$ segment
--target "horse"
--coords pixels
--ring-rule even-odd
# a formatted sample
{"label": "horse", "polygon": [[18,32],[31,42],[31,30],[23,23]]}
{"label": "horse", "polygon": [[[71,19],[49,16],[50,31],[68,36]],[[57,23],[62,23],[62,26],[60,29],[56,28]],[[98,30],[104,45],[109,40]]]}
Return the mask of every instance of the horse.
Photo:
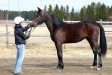
{"label": "horse", "polygon": [[[94,21],[83,21],[76,23],[67,23],[63,21],[54,15],[52,15],[47,12],[43,10],[38,7],[38,9],[36,17],[33,19],[31,25],[32,23],[33,27],[35,27],[39,25],[40,25],[45,22],[46,25],[50,33],[50,36],[55,45],[55,46],[57,50],[58,63],[57,68],[61,71],[63,69],[64,69],[63,57],[62,50],[62,45],[68,43],[76,43],[82,41],[83,39],[87,39],[87,41],[88,41],[93,52],[94,56],[93,64],[92,64],[91,68],[95,68],[96,70],[100,70],[102,66],[102,56],[105,56],[107,51],[107,44],[106,40],[105,33],[103,26],[98,23]],[[97,43],[99,42],[98,39],[100,35],[100,45]],[[97,57],[98,55],[98,59]]]}

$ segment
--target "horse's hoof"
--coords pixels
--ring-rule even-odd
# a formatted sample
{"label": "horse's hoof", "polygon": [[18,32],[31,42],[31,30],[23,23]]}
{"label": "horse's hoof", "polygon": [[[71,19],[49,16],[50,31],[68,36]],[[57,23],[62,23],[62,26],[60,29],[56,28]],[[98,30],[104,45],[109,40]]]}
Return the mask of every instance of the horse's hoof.
{"label": "horse's hoof", "polygon": [[63,68],[64,67],[57,66],[58,73],[59,72],[61,72]]}
{"label": "horse's hoof", "polygon": [[61,69],[57,68],[57,71],[59,72],[63,71]]}
{"label": "horse's hoof", "polygon": [[97,67],[95,66],[90,66],[91,69],[95,69]]}
{"label": "horse's hoof", "polygon": [[100,71],[102,69],[100,68],[96,68],[97,71]]}

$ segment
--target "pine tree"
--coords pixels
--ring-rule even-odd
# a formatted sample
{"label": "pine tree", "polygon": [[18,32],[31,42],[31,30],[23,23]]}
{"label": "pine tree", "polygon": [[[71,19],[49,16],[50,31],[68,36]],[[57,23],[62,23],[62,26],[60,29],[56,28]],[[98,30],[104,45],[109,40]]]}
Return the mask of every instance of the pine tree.
{"label": "pine tree", "polygon": [[108,12],[109,16],[108,14],[108,19],[112,21],[112,5],[109,9],[108,7]]}
{"label": "pine tree", "polygon": [[103,20],[107,20],[107,10],[105,5],[103,3],[101,6],[101,19]]}
{"label": "pine tree", "polygon": [[50,3],[48,10],[49,13],[52,13],[53,11],[53,9]]}
{"label": "pine tree", "polygon": [[73,21],[75,20],[74,10],[73,6],[70,14],[70,20]]}
{"label": "pine tree", "polygon": [[79,12],[76,12],[74,16],[75,18],[74,17],[75,21],[80,21],[80,16]]}
{"label": "pine tree", "polygon": [[47,11],[47,6],[45,4],[44,9],[44,11]]}
{"label": "pine tree", "polygon": [[101,12],[101,3],[99,1],[96,6],[96,20],[100,20],[101,18],[101,14],[100,16]]}
{"label": "pine tree", "polygon": [[64,8],[67,8],[65,10],[66,16],[65,20],[69,20],[69,6],[68,5]]}
{"label": "pine tree", "polygon": [[[71,9],[73,10],[69,10],[69,6],[68,5],[64,7],[62,5],[59,9],[59,7],[56,3],[56,5],[53,9],[51,5],[49,5],[48,10],[46,5],[45,4],[44,11],[47,11],[52,14],[53,13],[55,13],[55,16],[59,17],[60,19],[71,20],[86,20],[84,19],[88,20],[86,19],[91,20],[101,20],[99,19],[106,20],[112,20],[112,5],[111,7],[104,5],[106,4],[101,4],[99,1],[96,5],[93,1],[90,6],[89,4],[86,8],[85,6],[81,8],[81,10],[77,12],[74,11],[74,8]],[[28,20],[33,20],[35,17],[37,13],[38,12],[35,10],[30,11],[22,11],[20,12],[22,17],[26,19],[24,20],[30,19]],[[18,12],[19,11],[7,11],[9,12],[9,16],[8,18],[9,20],[13,20],[15,17],[19,15]],[[7,12],[6,10],[0,10],[0,19],[2,20],[6,20],[6,16]]]}
{"label": "pine tree", "polygon": [[87,13],[87,16],[88,20],[95,20],[95,12],[96,8],[95,7],[95,3],[94,2],[92,3],[90,4],[92,5],[88,5],[86,13]]}
{"label": "pine tree", "polygon": [[65,11],[64,7],[62,5],[60,8],[60,17],[63,21],[65,15],[64,11]]}
{"label": "pine tree", "polygon": [[79,15],[80,13],[80,20],[83,21],[81,20],[86,20],[87,16],[86,11],[86,7],[84,6],[85,7],[81,8]]}
{"label": "pine tree", "polygon": [[56,16],[61,19],[60,14],[59,7],[56,3],[55,9],[54,7],[55,16]]}

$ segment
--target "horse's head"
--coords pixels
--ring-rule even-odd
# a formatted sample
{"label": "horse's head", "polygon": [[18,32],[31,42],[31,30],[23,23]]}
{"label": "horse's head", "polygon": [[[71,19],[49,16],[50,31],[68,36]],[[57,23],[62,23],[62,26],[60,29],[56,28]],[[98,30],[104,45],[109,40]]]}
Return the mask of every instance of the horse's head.
{"label": "horse's head", "polygon": [[38,9],[36,17],[32,22],[32,24],[34,27],[40,24],[41,24],[46,21],[45,12],[38,7]]}

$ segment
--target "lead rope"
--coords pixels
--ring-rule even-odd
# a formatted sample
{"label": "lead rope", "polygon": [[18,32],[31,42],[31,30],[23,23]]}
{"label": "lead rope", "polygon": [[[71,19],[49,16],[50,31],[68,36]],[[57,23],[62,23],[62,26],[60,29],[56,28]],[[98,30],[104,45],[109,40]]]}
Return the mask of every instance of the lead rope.
{"label": "lead rope", "polygon": [[[35,28],[31,27],[30,30],[25,32],[26,37],[27,35],[31,35],[31,34],[35,29],[37,26],[33,27]],[[28,40],[27,38],[26,43]]]}

